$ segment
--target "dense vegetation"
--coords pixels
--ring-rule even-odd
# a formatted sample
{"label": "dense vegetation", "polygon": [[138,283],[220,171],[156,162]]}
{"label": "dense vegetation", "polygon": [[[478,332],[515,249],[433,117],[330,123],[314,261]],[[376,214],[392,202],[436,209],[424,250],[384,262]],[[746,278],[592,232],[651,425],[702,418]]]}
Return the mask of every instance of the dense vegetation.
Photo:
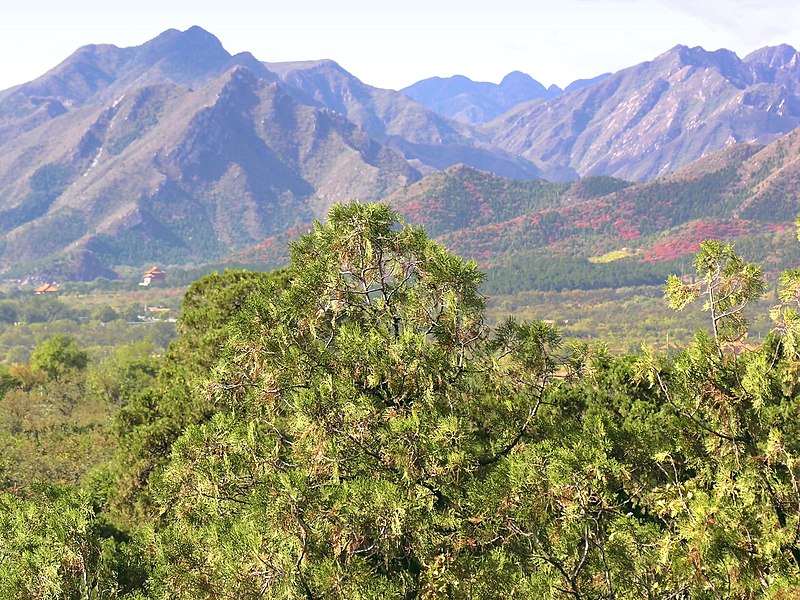
{"label": "dense vegetation", "polygon": [[[327,221],[292,245],[289,269],[272,273],[227,272],[202,278],[187,291],[177,338],[162,358],[128,348],[96,366],[74,341],[60,336],[38,346],[28,364],[0,369],[0,441],[20,456],[4,464],[0,505],[0,596],[12,598],[683,598],[793,597],[800,589],[800,432],[797,422],[800,354],[800,270],[780,275],[771,334],[759,345],[747,341],[749,310],[768,288],[761,267],[743,261],[728,244],[704,241],[693,264],[693,279],[668,278],[666,292],[671,307],[684,311],[700,300],[709,325],[684,347],[665,355],[646,347],[631,355],[611,355],[602,344],[564,343],[555,325],[509,319],[487,326],[481,271],[398,219],[386,205],[335,206]],[[64,466],[43,470],[56,455]]]}
{"label": "dense vegetation", "polygon": [[[145,292],[103,292],[96,290],[91,294],[78,293],[68,284],[62,287],[62,293],[55,298],[48,295],[34,295],[31,291],[0,294],[0,361],[10,364],[27,362],[35,348],[54,335],[66,335],[74,339],[97,360],[107,356],[123,345],[147,341],[152,347],[153,353],[163,353],[175,334],[176,325],[170,315],[177,314],[179,298],[167,290],[149,290]],[[154,307],[158,307],[159,312],[153,312]]]}

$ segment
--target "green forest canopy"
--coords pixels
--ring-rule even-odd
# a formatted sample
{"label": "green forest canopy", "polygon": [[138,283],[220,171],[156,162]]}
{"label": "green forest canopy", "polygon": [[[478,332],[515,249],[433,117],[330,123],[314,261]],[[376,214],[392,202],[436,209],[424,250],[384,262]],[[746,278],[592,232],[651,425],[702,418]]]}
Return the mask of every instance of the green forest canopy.
{"label": "green forest canopy", "polygon": [[[507,320],[491,330],[484,322],[483,276],[473,263],[452,255],[417,228],[402,224],[388,206],[351,204],[334,206],[326,222],[292,245],[289,269],[271,274],[230,271],[193,283],[186,296],[177,339],[161,360],[138,353],[120,354],[99,373],[69,340],[60,339],[37,348],[29,365],[1,371],[0,441],[30,463],[77,412],[83,420],[74,437],[93,431],[110,452],[71,482],[36,482],[35,471],[4,463],[0,516],[0,597],[17,598],[729,598],[792,597],[800,591],[800,433],[797,420],[800,355],[800,271],[781,275],[773,332],[760,346],[748,344],[745,310],[766,288],[760,267],[743,262],[726,243],[705,242],[697,256],[694,282],[669,278],[666,295],[676,310],[701,302],[711,326],[673,357],[644,349],[635,355],[610,355],[601,345],[565,344],[552,325]],[[16,409],[22,403],[41,419],[34,423]],[[94,416],[115,413],[113,429]]]}

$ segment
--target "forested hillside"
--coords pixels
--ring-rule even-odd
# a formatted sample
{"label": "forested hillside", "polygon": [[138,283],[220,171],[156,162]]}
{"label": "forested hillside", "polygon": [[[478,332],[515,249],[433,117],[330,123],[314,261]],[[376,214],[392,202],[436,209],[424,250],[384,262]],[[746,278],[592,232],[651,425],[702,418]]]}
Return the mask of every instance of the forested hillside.
{"label": "forested hillside", "polygon": [[385,199],[410,221],[424,225],[427,232],[454,252],[476,260],[487,274],[484,290],[492,295],[531,291],[615,288],[637,285],[658,285],[673,270],[686,275],[686,267],[704,239],[717,238],[736,243],[773,272],[800,265],[800,248],[792,242],[793,218],[800,210],[797,198],[800,133],[795,131],[766,146],[755,144],[738,144],[706,156],[660,179],[638,184],[604,176],[587,177],[571,183],[508,180],[461,164],[428,176],[393,193]]}
{"label": "forested hillside", "polygon": [[[742,260],[728,243],[703,241],[692,265],[693,278],[669,277],[663,309],[705,311],[706,325],[685,347],[665,355],[647,347],[631,355],[610,354],[603,344],[567,343],[553,324],[509,319],[489,328],[478,266],[451,253],[384,205],[335,205],[327,220],[291,245],[288,269],[271,273],[228,271],[194,283],[185,296],[178,337],[163,357],[123,352],[98,371],[75,341],[57,337],[37,347],[28,364],[0,370],[0,441],[25,459],[0,465],[0,596],[11,598],[554,598],[793,598],[800,589],[800,521],[798,399],[800,271],[790,270],[768,282],[760,266]],[[771,285],[779,290],[775,306],[756,306],[774,320],[771,334],[759,344],[748,339],[747,313]],[[73,470],[53,472],[38,467],[55,455]],[[84,461],[85,448],[103,448]]]}

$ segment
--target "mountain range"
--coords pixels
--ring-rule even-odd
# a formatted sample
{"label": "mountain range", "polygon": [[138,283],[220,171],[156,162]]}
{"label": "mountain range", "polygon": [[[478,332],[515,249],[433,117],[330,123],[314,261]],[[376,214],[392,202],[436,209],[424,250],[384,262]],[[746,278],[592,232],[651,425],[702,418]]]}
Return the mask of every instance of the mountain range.
{"label": "mountain range", "polygon": [[447,78],[436,77],[423,80],[400,90],[417,102],[438,113],[458,121],[477,125],[489,122],[519,104],[539,99],[549,100],[562,94],[572,92],[602,80],[611,74],[603,74],[594,78],[578,80],[562,89],[555,85],[546,87],[527,74],[515,71],[505,76],[499,84],[484,82],[476,82],[462,75],[458,75]]}
{"label": "mountain range", "polygon": [[593,85],[559,96],[548,102],[536,101],[518,106],[489,124],[494,144],[528,158],[545,170],[571,171],[579,175],[604,174],[640,181],[664,175],[714,150],[737,143],[768,142],[800,125],[800,58],[794,49],[786,45],[757,50],[743,59],[726,50],[709,52],[702,49],[677,46],[653,60],[618,72]]}
{"label": "mountain range", "polygon": [[[603,223],[642,220],[635,225],[597,228],[610,248],[615,237],[644,240],[687,225],[671,216],[754,222],[754,232],[772,231],[799,210],[787,193],[793,188],[796,145],[791,136],[771,143],[800,125],[800,58],[791,46],[765,48],[740,59],[731,52],[678,46],[647,63],[560,89],[546,88],[524,73],[511,73],[498,85],[476,83],[462,77],[421,81],[401,92],[370,87],[331,60],[284,63],[262,62],[247,52],[231,56],[213,35],[195,26],[186,31],[169,30],[141,46],[124,48],[108,45],[84,46],[42,77],[0,93],[0,271],[12,276],[88,279],[101,275],[113,278],[116,267],[149,264],[197,264],[249,253],[324,215],[333,202],[387,200],[461,252],[499,265],[508,253],[568,242],[585,218]],[[705,205],[691,194],[711,180],[721,184]],[[433,202],[441,185],[452,191],[445,209]],[[658,204],[668,192],[672,203]],[[621,205],[632,214],[618,215]]]}

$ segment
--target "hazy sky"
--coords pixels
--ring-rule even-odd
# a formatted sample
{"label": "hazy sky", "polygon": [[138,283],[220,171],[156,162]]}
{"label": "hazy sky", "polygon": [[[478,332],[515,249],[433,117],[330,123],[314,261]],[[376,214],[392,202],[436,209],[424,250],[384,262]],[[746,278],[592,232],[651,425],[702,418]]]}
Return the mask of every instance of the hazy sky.
{"label": "hazy sky", "polygon": [[498,82],[507,72],[520,69],[546,85],[554,83],[563,86],[576,79],[590,77],[650,59],[679,43],[708,49],[729,48],[742,56],[757,48],[784,42],[800,48],[800,1],[796,0],[457,0],[228,0],[216,3],[205,0],[6,0],[0,14],[0,90],[31,80],[59,63],[82,44],[111,43],[121,46],[139,45],[170,27],[183,30],[197,24],[215,34],[230,53],[248,50],[261,60],[270,62],[330,58],[364,81],[375,86],[398,89],[425,77],[463,74],[475,80]]}

